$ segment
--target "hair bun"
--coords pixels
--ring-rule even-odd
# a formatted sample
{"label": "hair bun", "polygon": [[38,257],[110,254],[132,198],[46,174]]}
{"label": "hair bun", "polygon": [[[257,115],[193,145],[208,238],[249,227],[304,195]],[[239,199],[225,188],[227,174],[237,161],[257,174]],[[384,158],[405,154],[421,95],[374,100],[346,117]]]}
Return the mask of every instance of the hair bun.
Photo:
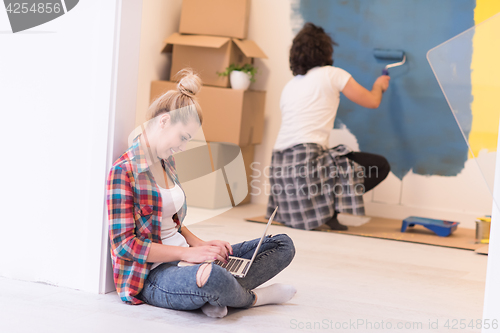
{"label": "hair bun", "polygon": [[194,97],[200,90],[202,85],[202,81],[200,77],[196,74],[194,72],[191,68],[186,68],[176,73],[176,77],[180,78],[179,82],[177,86],[180,93],[190,97]]}

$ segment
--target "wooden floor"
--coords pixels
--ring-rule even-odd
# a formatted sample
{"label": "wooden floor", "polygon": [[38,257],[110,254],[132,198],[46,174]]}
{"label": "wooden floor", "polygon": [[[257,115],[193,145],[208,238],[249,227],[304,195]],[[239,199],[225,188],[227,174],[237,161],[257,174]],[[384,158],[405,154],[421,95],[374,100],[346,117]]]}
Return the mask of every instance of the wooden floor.
{"label": "wooden floor", "polygon": [[[296,230],[280,226],[270,226],[270,234],[287,233],[295,242],[296,256],[290,267],[269,282],[291,283],[297,287],[298,293],[288,304],[264,306],[245,310],[230,309],[227,317],[217,320],[206,317],[199,311],[171,311],[146,305],[132,306],[121,303],[116,294],[96,295],[40,284],[0,279],[0,312],[2,319],[2,332],[138,332],[138,326],[142,332],[284,332],[288,331],[375,332],[480,332],[479,329],[451,329],[455,323],[458,328],[462,319],[468,324],[482,317],[483,298],[487,256],[479,255],[471,251],[341,234]],[[231,210],[207,221],[189,225],[190,230],[203,239],[224,239],[234,243],[261,236],[264,225],[256,223],[244,222],[244,218],[263,214],[265,206],[247,205]]]}

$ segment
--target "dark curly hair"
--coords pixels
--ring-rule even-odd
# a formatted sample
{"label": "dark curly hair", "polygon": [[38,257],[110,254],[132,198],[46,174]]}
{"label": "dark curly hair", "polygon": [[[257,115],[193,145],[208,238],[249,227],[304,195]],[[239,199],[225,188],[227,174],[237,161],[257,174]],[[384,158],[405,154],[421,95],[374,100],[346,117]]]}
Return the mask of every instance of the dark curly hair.
{"label": "dark curly hair", "polygon": [[293,75],[305,75],[309,69],[319,66],[333,65],[333,45],[337,46],[338,45],[322,28],[317,26],[312,23],[308,22],[304,26],[294,38],[290,51],[290,58],[289,56],[290,65]]}

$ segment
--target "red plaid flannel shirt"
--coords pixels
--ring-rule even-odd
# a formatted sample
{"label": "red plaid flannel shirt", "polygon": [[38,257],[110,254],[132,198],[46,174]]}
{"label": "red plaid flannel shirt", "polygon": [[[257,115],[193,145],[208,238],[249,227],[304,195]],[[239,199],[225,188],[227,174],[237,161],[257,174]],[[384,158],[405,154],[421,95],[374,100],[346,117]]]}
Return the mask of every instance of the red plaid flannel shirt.
{"label": "red plaid flannel shirt", "polygon": [[[138,136],[134,141],[131,147],[114,163],[109,173],[107,181],[107,198],[109,233],[113,265],[114,281],[118,294],[123,301],[130,304],[140,304],[144,302],[135,297],[142,289],[151,267],[152,263],[146,262],[152,242],[161,243],[161,232],[162,204],[161,195],[147,164]],[[175,182],[180,186],[175,168],[174,158],[170,156],[167,160],[161,161],[165,171],[171,175]],[[186,213],[186,205],[184,200],[184,205],[172,218],[180,228]]]}

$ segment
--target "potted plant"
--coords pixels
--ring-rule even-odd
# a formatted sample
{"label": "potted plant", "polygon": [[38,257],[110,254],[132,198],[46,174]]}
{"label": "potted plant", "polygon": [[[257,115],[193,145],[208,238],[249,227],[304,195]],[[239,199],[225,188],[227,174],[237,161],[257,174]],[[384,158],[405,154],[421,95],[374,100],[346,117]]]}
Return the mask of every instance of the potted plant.
{"label": "potted plant", "polygon": [[252,82],[255,82],[255,76],[257,69],[251,64],[239,65],[235,64],[231,64],[230,66],[226,68],[224,72],[220,73],[216,73],[220,76],[229,76],[231,87],[234,89],[241,89],[245,90],[249,87]]}

